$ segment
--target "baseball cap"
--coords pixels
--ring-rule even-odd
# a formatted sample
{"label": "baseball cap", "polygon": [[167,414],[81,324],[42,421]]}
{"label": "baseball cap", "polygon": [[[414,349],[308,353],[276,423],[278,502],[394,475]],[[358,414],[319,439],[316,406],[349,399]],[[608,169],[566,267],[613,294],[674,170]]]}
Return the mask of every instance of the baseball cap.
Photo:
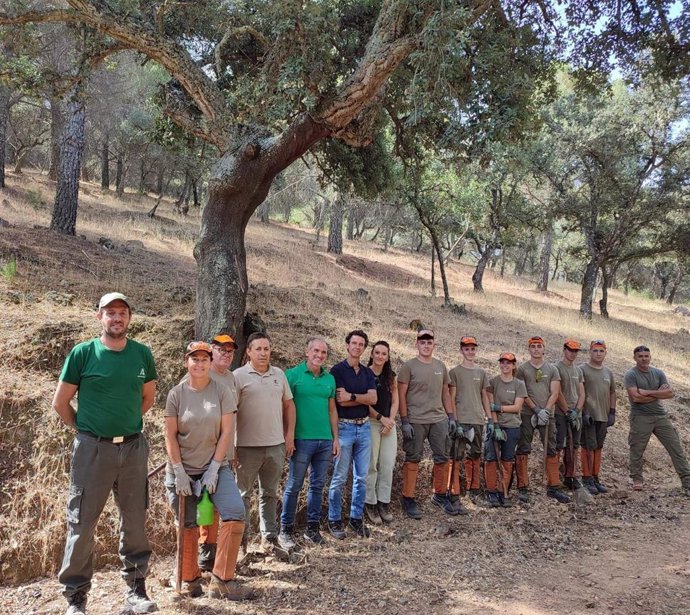
{"label": "baseball cap", "polygon": [[544,339],[540,336],[534,336],[529,338],[528,342],[528,346],[532,344],[540,343],[540,344],[544,345]]}
{"label": "baseball cap", "polygon": [[98,305],[98,311],[104,308],[114,301],[119,300],[125,303],[131,311],[131,307],[128,298],[124,294],[117,292],[112,292],[104,295],[100,298]]}
{"label": "baseball cap", "polygon": [[428,329],[422,329],[418,331],[416,340],[433,340],[434,338],[434,333],[432,330]]}
{"label": "baseball cap", "polygon": [[601,339],[596,339],[598,340],[592,340],[590,344],[590,349],[595,348],[601,348],[606,349],[606,345],[605,341]]}
{"label": "baseball cap", "polygon": [[515,363],[516,361],[516,357],[513,353],[507,352],[505,352],[500,354],[498,361],[506,360]]}
{"label": "baseball cap", "polygon": [[581,350],[581,346],[580,342],[574,339],[570,338],[569,338],[565,340],[564,344],[564,348],[567,348],[568,350],[575,351],[579,351]]}
{"label": "baseball cap", "polygon": [[212,357],[212,351],[211,347],[208,343],[201,341],[194,341],[189,343],[186,349],[185,358],[198,351],[202,351],[208,353],[209,356]]}
{"label": "baseball cap", "polygon": [[465,336],[461,338],[460,343],[461,346],[478,346],[477,342],[475,337],[469,336]]}
{"label": "baseball cap", "polygon": [[213,338],[211,343],[216,345],[231,344],[234,349],[238,349],[238,345],[230,335],[222,333],[217,335]]}

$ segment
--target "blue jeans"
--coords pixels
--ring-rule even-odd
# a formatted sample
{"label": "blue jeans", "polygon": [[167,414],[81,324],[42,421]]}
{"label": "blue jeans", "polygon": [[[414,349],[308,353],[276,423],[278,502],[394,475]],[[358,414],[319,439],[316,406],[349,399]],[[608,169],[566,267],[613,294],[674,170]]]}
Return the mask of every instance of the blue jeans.
{"label": "blue jeans", "polygon": [[282,525],[293,525],[299,493],[303,485],[307,470],[310,466],[309,483],[307,498],[307,523],[316,523],[320,522],[321,512],[322,496],[328,470],[332,456],[333,440],[314,440],[296,439],[295,444],[295,450],[289,461],[289,473],[283,496],[282,510],[280,520]]}
{"label": "blue jeans", "polygon": [[339,421],[339,434],[340,454],[336,459],[329,491],[329,510],[328,517],[329,521],[340,521],[342,517],[342,489],[346,482],[351,464],[353,469],[352,494],[350,509],[350,519],[362,519],[366,493],[366,480],[370,461],[371,441],[371,431],[368,422],[361,425]]}
{"label": "blue jeans", "polygon": [[[509,428],[503,427],[502,430],[506,432],[507,440],[499,443],[500,448],[501,458],[504,461],[514,461],[516,450],[521,431],[520,427]],[[497,461],[493,439],[485,439],[484,446],[484,451],[485,461]]]}

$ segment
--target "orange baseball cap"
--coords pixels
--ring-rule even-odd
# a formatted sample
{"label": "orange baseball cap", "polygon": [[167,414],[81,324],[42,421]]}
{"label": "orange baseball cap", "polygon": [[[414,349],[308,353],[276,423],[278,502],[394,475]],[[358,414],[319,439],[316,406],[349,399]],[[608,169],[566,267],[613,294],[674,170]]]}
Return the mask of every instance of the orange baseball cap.
{"label": "orange baseball cap", "polygon": [[500,354],[498,361],[506,360],[515,363],[516,361],[516,357],[513,353],[507,352],[505,352]]}
{"label": "orange baseball cap", "polygon": [[228,344],[232,345],[234,349],[238,349],[238,345],[230,335],[222,333],[217,335],[213,338],[211,343],[218,345]]}
{"label": "orange baseball cap", "polygon": [[532,344],[541,343],[539,344],[545,345],[544,339],[540,336],[534,336],[529,338],[528,342],[528,346]]}
{"label": "orange baseball cap", "polygon": [[185,354],[185,359],[194,353],[199,351],[208,353],[209,356],[212,357],[212,351],[211,347],[208,343],[201,341],[194,341],[188,344]]}
{"label": "orange baseball cap", "polygon": [[580,342],[574,339],[570,338],[569,338],[565,340],[564,344],[564,348],[567,348],[568,350],[575,351],[579,351],[581,350],[581,346]]}
{"label": "orange baseball cap", "polygon": [[460,343],[461,346],[478,346],[478,344],[475,337],[469,336],[465,336],[461,338]]}
{"label": "orange baseball cap", "polygon": [[598,340],[592,340],[590,344],[590,349],[595,348],[601,348],[606,349],[606,345],[605,341],[601,339],[596,339]]}

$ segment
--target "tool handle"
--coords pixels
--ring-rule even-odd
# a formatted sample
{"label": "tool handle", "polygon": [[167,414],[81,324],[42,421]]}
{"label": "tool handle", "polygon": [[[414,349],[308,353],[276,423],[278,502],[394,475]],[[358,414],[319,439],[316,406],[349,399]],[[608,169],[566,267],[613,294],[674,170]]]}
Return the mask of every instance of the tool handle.
{"label": "tool handle", "polygon": [[179,502],[178,511],[178,524],[177,547],[177,556],[176,579],[175,589],[178,594],[181,593],[182,583],[182,570],[184,546],[184,532],[185,522],[186,500],[186,496],[180,493],[178,497]]}

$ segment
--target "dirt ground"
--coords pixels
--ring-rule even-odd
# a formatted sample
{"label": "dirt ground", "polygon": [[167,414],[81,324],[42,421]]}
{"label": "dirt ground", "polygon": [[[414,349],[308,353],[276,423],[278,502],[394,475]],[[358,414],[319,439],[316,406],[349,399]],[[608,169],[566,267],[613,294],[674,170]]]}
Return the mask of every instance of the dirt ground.
{"label": "dirt ground", "polygon": [[[330,540],[321,547],[305,547],[292,564],[260,556],[241,579],[260,593],[256,602],[228,605],[203,598],[179,602],[163,583],[171,573],[175,531],[157,478],[148,526],[154,552],[149,588],[162,613],[211,615],[224,613],[289,615],[301,613],[492,615],[620,614],[627,615],[686,615],[690,609],[690,499],[684,498],[666,452],[653,439],[646,453],[646,491],[633,493],[627,489],[627,403],[620,383],[636,340],[646,341],[669,376],[677,398],[667,405],[686,445],[690,440],[690,339],[686,323],[660,302],[611,295],[612,320],[583,323],[576,317],[578,288],[560,285],[548,294],[534,293],[532,281],[487,273],[484,296],[471,293],[471,266],[451,261],[448,269],[452,295],[467,305],[467,314],[452,314],[427,293],[428,258],[396,248],[386,252],[366,242],[347,242],[345,258],[331,258],[308,230],[253,224],[248,227],[249,288],[248,309],[265,322],[274,341],[274,362],[284,368],[301,360],[305,338],[316,332],[332,343],[331,363],[343,358],[343,334],[356,326],[364,326],[373,338],[390,340],[395,367],[412,355],[410,322],[418,318],[437,329],[438,355],[449,367],[458,363],[457,338],[470,332],[481,340],[478,362],[493,374],[499,351],[512,348],[524,359],[526,338],[538,330],[547,338],[548,360],[556,360],[563,335],[611,340],[608,362],[617,377],[619,420],[606,439],[603,478],[612,489],[586,506],[560,505],[542,495],[538,443],[531,464],[534,503],[528,508],[489,509],[466,502],[471,516],[449,518],[428,502],[431,462],[422,463],[418,491],[425,517],[418,522],[403,518],[396,500],[392,525],[374,528],[371,539]],[[65,607],[55,575],[64,542],[64,503],[71,437],[50,408],[50,399],[64,355],[74,343],[98,333],[92,310],[99,295],[116,288],[131,296],[136,307],[131,334],[152,347],[159,371],[158,398],[146,421],[153,468],[164,459],[161,412],[168,389],[181,377],[181,350],[193,334],[195,267],[191,252],[198,220],[174,215],[164,202],[155,221],[144,216],[152,203],[142,196],[122,204],[91,185],[80,203],[78,237],[69,239],[47,231],[49,199],[26,201],[26,190],[48,196],[52,186],[43,176],[17,178],[9,174],[10,187],[0,193],[0,215],[12,225],[0,229],[0,260],[17,259],[17,276],[0,278],[0,353],[4,358],[0,383],[0,614],[42,615],[63,613]],[[120,613],[124,588],[116,567],[117,518],[111,505],[98,526],[96,552],[97,570],[89,600],[89,614]],[[394,501],[400,482],[395,474]]]}

